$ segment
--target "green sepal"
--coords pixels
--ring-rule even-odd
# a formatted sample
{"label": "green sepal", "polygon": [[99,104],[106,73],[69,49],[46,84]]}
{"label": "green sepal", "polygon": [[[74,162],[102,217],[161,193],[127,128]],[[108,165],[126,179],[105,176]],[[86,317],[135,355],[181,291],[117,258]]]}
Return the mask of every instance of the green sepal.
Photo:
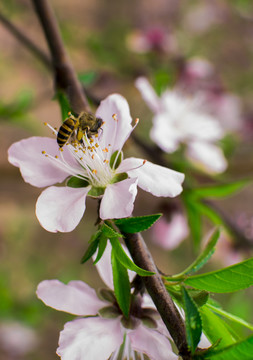
{"label": "green sepal", "polygon": [[148,229],[149,228],[163,215],[161,214],[152,214],[154,215],[149,215],[136,217],[132,217],[119,219],[115,219],[114,222],[121,231],[125,233],[134,233],[141,232]]}
{"label": "green sepal", "polygon": [[183,287],[182,288],[182,293],[183,305],[185,314],[186,332],[186,336],[188,345],[190,348],[192,355],[195,351],[200,340],[202,332],[202,322],[200,314],[197,306],[189,294],[187,290]]}
{"label": "green sepal", "polygon": [[87,180],[78,178],[78,177],[73,176],[69,178],[67,182],[67,186],[69,187],[76,188],[80,188],[89,186],[89,182]]}
{"label": "green sepal", "polygon": [[90,191],[88,193],[89,196],[95,197],[99,197],[103,195],[105,191],[105,188],[103,187],[92,187]]}
{"label": "green sepal", "polygon": [[96,251],[99,245],[99,239],[101,235],[101,231],[99,229],[92,237],[90,241],[90,244],[88,248],[83,256],[81,260],[81,264],[82,264],[88,261]]}
{"label": "green sepal", "polygon": [[113,184],[127,179],[128,177],[127,173],[118,173],[120,174],[115,174],[111,180],[110,183]]}
{"label": "green sepal", "polygon": [[115,252],[114,248],[112,248],[111,257],[112,268],[113,278],[114,290],[117,301],[117,302],[125,317],[129,316],[130,303],[131,299],[131,288],[127,270],[122,264],[119,260]]}
{"label": "green sepal", "polygon": [[116,238],[111,238],[110,240],[113,250],[114,248],[115,255],[121,263],[125,268],[133,271],[137,273],[138,275],[143,276],[150,276],[155,274],[155,273],[145,270],[137,266],[127,255],[121,245],[118,239],[119,238],[114,237]]}
{"label": "green sepal", "polygon": [[219,270],[206,273],[199,275],[194,275],[189,277],[184,280],[184,283],[198,289],[212,292],[217,293],[221,293],[234,292],[243,289],[247,288],[253,285],[253,258],[252,258],[239,263]]}
{"label": "green sepal", "polygon": [[123,159],[123,154],[121,150],[120,152],[117,150],[111,155],[109,164],[112,170],[114,170],[118,168]]}

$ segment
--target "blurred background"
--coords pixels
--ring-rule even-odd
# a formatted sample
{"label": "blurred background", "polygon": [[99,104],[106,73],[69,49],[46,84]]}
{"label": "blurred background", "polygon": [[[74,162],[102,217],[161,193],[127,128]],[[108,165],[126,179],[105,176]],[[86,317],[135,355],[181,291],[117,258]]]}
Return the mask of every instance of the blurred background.
{"label": "blurred background", "polygon": [[[223,182],[252,177],[253,161],[252,141],[253,137],[253,66],[253,3],[249,0],[191,0],[138,0],[131,2],[120,0],[71,0],[52,0],[66,46],[81,80],[91,96],[99,100],[114,92],[118,92],[127,98],[133,118],[141,118],[135,132],[139,138],[151,143],[148,136],[152,123],[152,115],[134,85],[134,80],[141,75],[147,76],[159,94],[166,86],[182,88],[191,93],[201,91],[208,95],[211,110],[227,129],[229,134],[222,145],[229,162],[228,170],[221,177]],[[43,121],[59,128],[61,116],[58,104],[54,99],[54,85],[51,73],[37,57],[23,44],[15,38],[1,21],[0,26],[0,265],[0,360],[25,359],[32,360],[57,359],[56,350],[59,333],[65,322],[74,317],[48,308],[36,298],[35,291],[39,282],[45,279],[58,279],[64,282],[79,278],[96,288],[103,285],[91,263],[81,265],[80,260],[87,247],[87,243],[95,229],[97,202],[88,198],[87,210],[81,223],[73,232],[65,234],[46,232],[39,224],[35,216],[35,203],[42,190],[25,184],[18,170],[7,162],[7,151],[11,143],[33,135],[52,136]],[[29,0],[1,0],[0,12],[48,55],[48,51],[43,33]],[[236,222],[250,243],[253,237],[253,207],[252,203],[253,187],[248,185],[243,191],[229,198],[217,201],[217,205],[232,221]],[[154,242],[155,234],[151,230],[143,234],[162,272],[173,274],[180,271],[195,257],[191,239],[187,237],[178,247],[166,252]],[[252,301],[252,290],[216,298],[229,310],[249,321],[253,320]],[[206,269],[214,269],[228,265],[224,255],[233,256],[239,261],[250,256],[250,246],[245,250],[223,243]],[[139,191],[135,205],[134,216],[158,212],[167,207],[158,199]],[[124,150],[131,155],[149,158],[131,139]],[[204,234],[215,226],[206,221]]]}

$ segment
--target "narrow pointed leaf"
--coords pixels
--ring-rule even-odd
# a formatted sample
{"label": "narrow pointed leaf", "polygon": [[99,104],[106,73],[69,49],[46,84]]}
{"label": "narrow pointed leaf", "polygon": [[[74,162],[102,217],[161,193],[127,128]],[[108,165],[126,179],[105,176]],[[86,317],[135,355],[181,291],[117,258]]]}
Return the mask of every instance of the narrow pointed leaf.
{"label": "narrow pointed leaf", "polygon": [[217,346],[217,348],[219,348],[230,345],[236,342],[236,340],[232,333],[229,330],[229,328],[221,317],[215,314],[205,305],[198,309],[201,315],[202,323],[202,327],[205,334],[209,340],[213,343],[215,343],[220,340],[220,341]]}
{"label": "narrow pointed leaf", "polygon": [[120,308],[125,316],[128,317],[129,313],[130,305],[131,294],[130,287],[130,283],[128,275],[127,270],[121,263],[118,259],[115,253],[114,249],[112,249],[111,256],[112,267],[113,277],[114,290],[117,301]]}
{"label": "narrow pointed leaf", "polygon": [[105,250],[107,243],[107,237],[105,237],[103,233],[102,233],[99,239],[98,252],[96,258],[93,263],[95,265],[101,258]]}
{"label": "narrow pointed leaf", "polygon": [[127,255],[121,245],[118,239],[119,238],[111,238],[110,240],[113,250],[114,248],[115,254],[115,255],[124,267],[137,273],[138,275],[143,276],[150,276],[154,274],[155,273],[142,269],[135,264]]}
{"label": "narrow pointed leaf", "polygon": [[187,291],[184,287],[182,287],[182,291],[183,305],[185,313],[186,328],[186,332],[187,342],[191,350],[192,355],[194,353],[200,340],[200,339],[202,332],[202,324],[201,317],[196,304],[195,304],[193,300]]}
{"label": "narrow pointed leaf", "polygon": [[163,214],[154,214],[152,215],[142,216],[136,217],[117,219],[115,219],[114,222],[122,232],[129,233],[135,233],[144,231],[151,227],[162,215]]}
{"label": "narrow pointed leaf", "polygon": [[205,357],[206,359],[215,360],[252,360],[253,356],[253,336],[251,336],[246,339],[241,341],[234,344],[218,350],[211,350],[210,352],[206,353]]}
{"label": "narrow pointed leaf", "polygon": [[253,325],[249,323],[243,319],[237,316],[227,312],[226,311],[219,307],[214,306],[208,303],[206,306],[215,313],[222,316],[227,319],[233,322],[241,325],[253,331]]}
{"label": "narrow pointed leaf", "polygon": [[218,293],[223,293],[232,292],[247,288],[253,285],[253,258],[241,262],[223,269],[199,275],[190,276],[190,277],[184,280],[184,283],[198,289]]}
{"label": "narrow pointed leaf", "polygon": [[92,237],[90,241],[90,244],[88,248],[83,256],[81,260],[81,264],[82,264],[88,261],[96,251],[99,244],[99,238],[101,234],[100,230],[99,232],[98,230]]}
{"label": "narrow pointed leaf", "polygon": [[224,197],[226,197],[240,190],[244,187],[250,183],[250,181],[248,180],[241,180],[236,182],[225,184],[217,184],[203,187],[191,190],[193,191],[194,196],[202,198]]}
{"label": "narrow pointed leaf", "polygon": [[[180,276],[184,274],[187,275],[187,274],[191,274],[197,271],[203,266],[206,264],[206,263],[210,258],[214,252],[215,249],[214,249],[218,240],[220,235],[220,231],[217,229],[212,235],[203,251],[197,258],[188,268],[178,275],[178,277],[180,274]],[[177,276],[177,275],[175,276],[176,278]]]}

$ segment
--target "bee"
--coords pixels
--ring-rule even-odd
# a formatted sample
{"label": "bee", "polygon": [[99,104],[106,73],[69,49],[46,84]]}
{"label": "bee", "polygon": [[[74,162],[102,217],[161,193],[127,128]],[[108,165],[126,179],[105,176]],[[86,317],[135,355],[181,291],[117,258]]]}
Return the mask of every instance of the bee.
{"label": "bee", "polygon": [[[69,116],[63,123],[59,129],[57,136],[57,142],[60,148],[63,147],[72,135],[76,136],[76,140],[81,143],[84,135],[87,135],[88,138],[91,138],[91,136],[98,134],[98,130],[100,129],[103,124],[103,120],[99,117],[97,118],[94,114],[86,112],[81,112],[79,116],[75,117],[74,115],[69,112],[68,115]],[[76,134],[75,133],[76,130]]]}

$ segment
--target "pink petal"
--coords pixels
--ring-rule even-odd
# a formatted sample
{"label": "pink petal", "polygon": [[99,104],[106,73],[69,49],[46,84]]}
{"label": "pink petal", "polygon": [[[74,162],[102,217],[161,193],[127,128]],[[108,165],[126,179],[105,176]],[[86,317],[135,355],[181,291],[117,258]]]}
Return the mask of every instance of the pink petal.
{"label": "pink petal", "polygon": [[59,147],[55,139],[43,137],[32,137],[27,139],[22,140],[11,145],[8,151],[8,159],[11,164],[20,168],[20,171],[25,181],[36,187],[43,187],[54,184],[58,182],[62,182],[68,175],[69,173],[65,171],[60,167],[43,155],[41,151],[45,151],[53,156],[58,155],[59,157]]}
{"label": "pink petal", "polygon": [[135,81],[135,85],[140,92],[143,98],[147,105],[154,113],[158,113],[159,112],[161,107],[159,98],[150,84],[148,80],[144,77],[140,77]]}
{"label": "pink petal", "polygon": [[38,286],[36,293],[39,299],[40,299],[48,306],[60,311],[64,311],[76,315],[83,315],[81,316],[96,315],[99,309],[105,306],[105,303],[98,299],[95,290],[90,287],[82,281],[71,281],[66,285],[61,282],[57,280],[46,280],[41,282]]}
{"label": "pink petal", "polygon": [[214,173],[220,173],[226,170],[227,166],[227,162],[220,148],[215,145],[208,143],[204,143],[195,141],[188,145],[187,156],[194,162],[198,165],[202,166],[205,170]]}
{"label": "pink petal", "polygon": [[130,216],[132,213],[134,205],[134,201],[137,194],[137,181],[136,177],[131,179],[127,179],[114,184],[108,185],[106,189],[101,203],[100,210],[100,215],[101,219],[105,219],[122,218]]}
{"label": "pink petal", "polygon": [[79,360],[83,359],[92,360],[107,360],[116,349],[120,346],[123,341],[123,335],[122,333],[119,319],[106,319],[98,317],[93,317],[91,318],[79,319],[66,323],[62,332],[61,330],[59,341],[59,346],[56,353],[61,357],[62,360]]}
{"label": "pink petal", "polygon": [[[122,148],[124,143],[129,135],[132,129],[132,118],[130,114],[129,106],[125,98],[118,94],[112,94],[102,101],[96,112],[96,116],[101,118],[106,122],[102,127],[103,130],[99,140],[101,148],[108,148],[109,144],[112,152],[113,152]],[[116,113],[116,121],[112,116]]]}
{"label": "pink petal", "polygon": [[184,179],[184,174],[175,171],[152,163],[148,161],[143,165],[143,159],[133,158],[130,158],[123,160],[121,164],[118,169],[119,172],[127,172],[130,178],[138,178],[138,186],[144,190],[151,193],[156,196],[170,197],[174,197],[178,195],[182,192],[182,187],[181,185]]}
{"label": "pink petal", "polygon": [[79,223],[84,214],[85,208],[85,202],[87,194],[91,187],[90,186],[83,188],[57,187],[52,186],[43,191],[39,197],[36,204],[36,215],[42,227],[48,231],[53,232],[69,232],[73,230]]}
{"label": "pink petal", "polygon": [[177,247],[188,235],[189,231],[186,219],[181,213],[174,213],[170,221],[168,221],[164,218],[159,219],[152,228],[153,242],[157,245],[161,247],[166,250],[171,250]]}
{"label": "pink petal", "polygon": [[163,335],[156,330],[147,328],[142,325],[141,324],[138,328],[128,333],[131,342],[132,348],[138,352],[146,354],[151,360],[177,360],[178,356],[174,353],[173,353],[171,349],[171,345],[168,339]]}
{"label": "pink petal", "polygon": [[[110,289],[114,289],[113,280],[112,270],[111,263],[111,251],[112,247],[109,241],[108,240],[107,245],[102,257],[96,265],[95,265],[100,276],[103,281]],[[93,256],[93,260],[95,260],[96,256]]]}

